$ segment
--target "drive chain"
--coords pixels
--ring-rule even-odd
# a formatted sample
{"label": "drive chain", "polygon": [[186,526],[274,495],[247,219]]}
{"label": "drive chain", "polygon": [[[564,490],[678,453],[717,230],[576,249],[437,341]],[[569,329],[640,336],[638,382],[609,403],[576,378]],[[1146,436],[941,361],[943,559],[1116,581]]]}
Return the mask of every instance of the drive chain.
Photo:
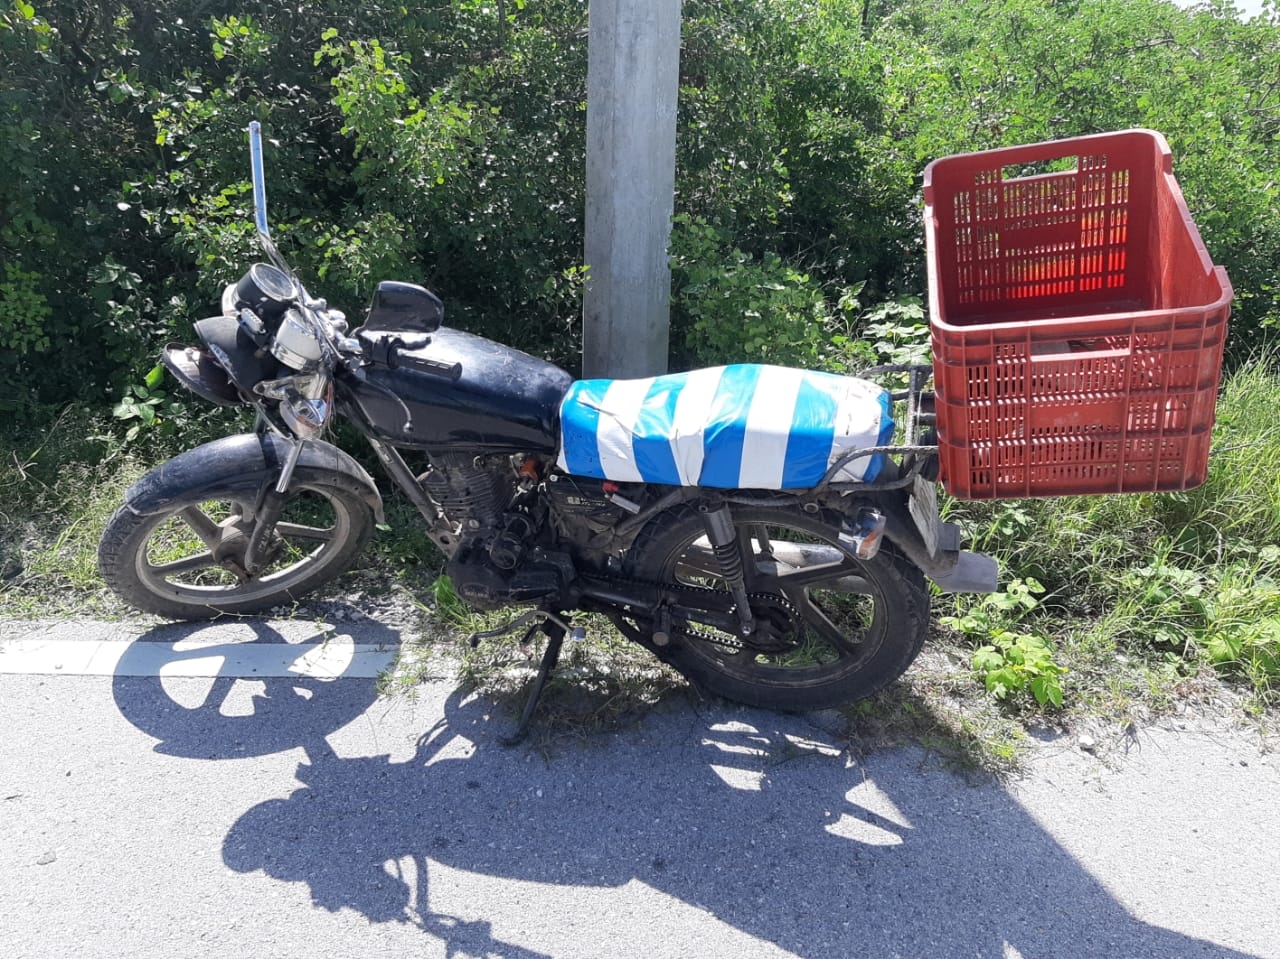
{"label": "drive chain", "polygon": [[[682,636],[735,650],[753,649],[763,653],[782,652],[792,648],[794,644],[780,636],[773,642],[767,643],[726,633],[711,633],[686,625],[673,623],[673,630]],[[685,594],[691,596],[691,603],[682,603],[677,599],[677,606],[689,611],[706,608],[692,598],[713,595],[731,599],[727,590],[684,584],[674,584],[619,577],[609,577],[614,582],[652,588],[675,594]],[[789,623],[797,623],[801,617],[797,607],[783,596],[773,593],[747,593],[754,612],[757,603],[780,610],[786,615]],[[725,611],[734,607],[731,601]]]}

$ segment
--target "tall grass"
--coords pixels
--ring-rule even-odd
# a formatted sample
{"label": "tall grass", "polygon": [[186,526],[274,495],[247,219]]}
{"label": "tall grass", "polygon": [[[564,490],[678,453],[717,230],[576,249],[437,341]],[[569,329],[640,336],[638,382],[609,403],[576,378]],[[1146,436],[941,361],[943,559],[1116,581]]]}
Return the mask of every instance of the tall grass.
{"label": "tall grass", "polygon": [[0,615],[64,614],[91,606],[98,610],[106,597],[96,569],[96,546],[103,524],[122,500],[126,486],[143,472],[143,467],[123,451],[107,457],[108,443],[104,435],[109,425],[105,416],[75,405],[56,411],[41,411],[0,431]]}

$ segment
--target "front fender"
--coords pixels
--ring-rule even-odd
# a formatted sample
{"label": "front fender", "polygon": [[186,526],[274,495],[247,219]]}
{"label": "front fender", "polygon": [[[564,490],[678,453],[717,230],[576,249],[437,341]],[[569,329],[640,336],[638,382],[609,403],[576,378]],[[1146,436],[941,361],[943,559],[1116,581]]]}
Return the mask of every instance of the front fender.
{"label": "front fender", "polygon": [[[181,497],[207,490],[224,490],[231,486],[249,491],[277,478],[288,456],[289,443],[269,432],[229,436],[189,450],[160,465],[130,487],[125,498],[125,506],[139,516],[158,514],[170,509]],[[355,483],[380,524],[385,521],[381,497],[369,473],[350,456],[332,444],[318,440],[306,441],[295,472],[297,477],[337,475]]]}

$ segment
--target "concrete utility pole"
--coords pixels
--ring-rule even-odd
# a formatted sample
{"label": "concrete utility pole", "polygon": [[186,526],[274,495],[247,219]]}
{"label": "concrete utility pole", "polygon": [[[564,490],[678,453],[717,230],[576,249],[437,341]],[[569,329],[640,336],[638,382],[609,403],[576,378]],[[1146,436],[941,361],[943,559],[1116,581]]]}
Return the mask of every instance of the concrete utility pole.
{"label": "concrete utility pole", "polygon": [[681,0],[590,0],[589,21],[585,260],[590,272],[585,289],[583,371],[585,377],[639,377],[663,373],[667,370],[670,280],[667,252],[673,208],[676,116],[678,88]]}

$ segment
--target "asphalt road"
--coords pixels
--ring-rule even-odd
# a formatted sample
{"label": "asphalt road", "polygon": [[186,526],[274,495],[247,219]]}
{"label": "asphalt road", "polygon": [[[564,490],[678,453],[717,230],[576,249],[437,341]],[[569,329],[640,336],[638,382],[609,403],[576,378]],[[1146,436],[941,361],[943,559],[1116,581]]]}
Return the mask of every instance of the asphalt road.
{"label": "asphalt road", "polygon": [[315,623],[262,622],[215,627],[0,623],[0,951],[7,957],[393,956],[452,957],[1024,957],[1280,957],[1280,760],[1244,730],[1149,729],[1110,745],[1106,764],[1066,739],[1038,744],[1024,777],[1011,784],[966,780],[918,748],[850,756],[820,717],[802,717],[676,701],[627,729],[543,750],[498,745],[511,720],[445,679],[422,686],[415,697],[378,698],[371,675],[400,637],[375,623],[333,631],[320,651]]}

